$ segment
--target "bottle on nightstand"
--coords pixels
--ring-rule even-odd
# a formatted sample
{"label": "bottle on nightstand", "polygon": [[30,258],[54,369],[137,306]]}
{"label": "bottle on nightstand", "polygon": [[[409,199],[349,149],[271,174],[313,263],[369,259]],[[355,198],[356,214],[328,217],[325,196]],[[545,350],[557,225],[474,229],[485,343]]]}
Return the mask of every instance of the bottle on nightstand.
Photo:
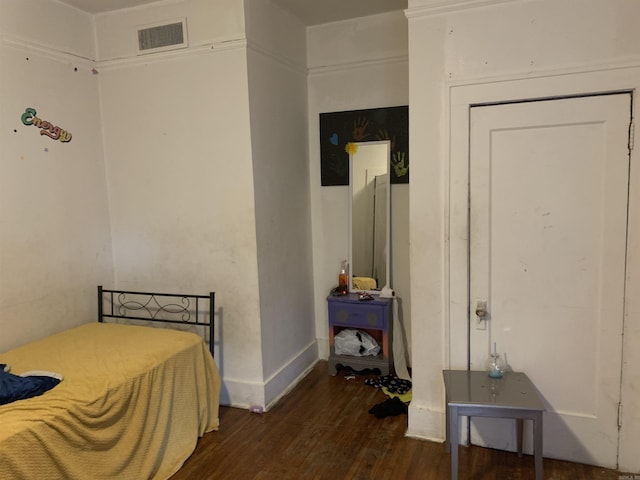
{"label": "bottle on nightstand", "polygon": [[340,272],[338,278],[338,289],[339,295],[347,295],[349,287],[348,286],[348,265],[346,260],[343,260],[341,266]]}

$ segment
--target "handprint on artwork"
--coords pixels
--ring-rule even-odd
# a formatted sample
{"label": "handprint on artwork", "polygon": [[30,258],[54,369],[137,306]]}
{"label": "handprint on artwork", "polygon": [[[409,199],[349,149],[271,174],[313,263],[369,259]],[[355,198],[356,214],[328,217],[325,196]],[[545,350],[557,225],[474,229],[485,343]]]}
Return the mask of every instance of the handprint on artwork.
{"label": "handprint on artwork", "polygon": [[391,164],[397,177],[402,177],[407,174],[409,168],[406,164],[406,156],[405,152],[393,152],[391,160]]}
{"label": "handprint on artwork", "polygon": [[377,135],[376,136],[377,140],[381,141],[388,140],[390,141],[390,150],[393,151],[395,147],[395,135],[392,139],[389,135],[387,130],[385,129],[380,129]]}
{"label": "handprint on artwork", "polygon": [[349,167],[348,162],[341,161],[337,159],[331,159],[331,162],[327,165],[327,169],[330,170],[331,174],[338,178],[347,178],[347,183],[348,185]]}
{"label": "handprint on artwork", "polygon": [[353,140],[357,142],[364,140],[371,135],[367,132],[368,126],[369,128],[369,123],[366,117],[360,117],[356,120],[354,120],[354,124],[353,128],[352,135]]}

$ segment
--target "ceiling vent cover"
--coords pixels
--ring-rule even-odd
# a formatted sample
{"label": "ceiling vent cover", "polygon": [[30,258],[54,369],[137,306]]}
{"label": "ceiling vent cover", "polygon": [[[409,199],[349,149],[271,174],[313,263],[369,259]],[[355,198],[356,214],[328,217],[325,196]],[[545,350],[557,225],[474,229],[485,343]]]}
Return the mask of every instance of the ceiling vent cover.
{"label": "ceiling vent cover", "polygon": [[187,47],[186,19],[164,22],[162,24],[148,25],[137,30],[138,38],[138,47],[140,53],[151,53]]}

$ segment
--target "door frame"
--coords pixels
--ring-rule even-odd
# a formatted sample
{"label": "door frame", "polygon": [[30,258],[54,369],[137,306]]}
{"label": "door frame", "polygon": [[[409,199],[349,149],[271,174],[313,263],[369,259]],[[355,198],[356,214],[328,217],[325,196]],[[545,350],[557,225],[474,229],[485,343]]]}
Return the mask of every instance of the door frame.
{"label": "door frame", "polygon": [[[449,167],[444,180],[445,194],[445,232],[448,243],[445,269],[446,299],[445,306],[445,369],[467,369],[469,360],[469,329],[473,320],[469,295],[469,179],[470,106],[625,92],[632,92],[632,117],[636,118],[635,94],[640,88],[640,67],[633,67],[527,78],[521,78],[474,84],[448,84],[449,118]],[[640,321],[640,298],[634,299],[634,295],[625,295],[622,384],[621,388],[622,410],[622,424],[619,434],[618,466],[625,471],[640,471],[640,460],[633,449],[640,441],[640,412],[640,400],[633,397],[630,387],[632,381],[637,382],[640,377]],[[630,293],[640,289],[640,275],[634,276],[634,272],[640,272],[640,168],[636,165],[640,160],[638,148],[631,150],[630,165],[629,216],[626,288]],[[632,136],[638,131],[638,122],[634,122]],[[469,437],[464,433],[461,442],[467,444]],[[463,433],[468,429],[465,422],[462,427]]]}

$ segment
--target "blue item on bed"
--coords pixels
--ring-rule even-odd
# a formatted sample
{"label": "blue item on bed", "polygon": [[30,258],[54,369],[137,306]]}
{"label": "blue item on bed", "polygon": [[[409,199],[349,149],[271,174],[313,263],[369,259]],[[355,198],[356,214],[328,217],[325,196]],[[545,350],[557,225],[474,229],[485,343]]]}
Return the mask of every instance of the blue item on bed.
{"label": "blue item on bed", "polygon": [[53,388],[60,382],[59,378],[48,376],[23,376],[15,375],[0,368],[0,405],[7,404],[17,400],[26,399],[40,395]]}

